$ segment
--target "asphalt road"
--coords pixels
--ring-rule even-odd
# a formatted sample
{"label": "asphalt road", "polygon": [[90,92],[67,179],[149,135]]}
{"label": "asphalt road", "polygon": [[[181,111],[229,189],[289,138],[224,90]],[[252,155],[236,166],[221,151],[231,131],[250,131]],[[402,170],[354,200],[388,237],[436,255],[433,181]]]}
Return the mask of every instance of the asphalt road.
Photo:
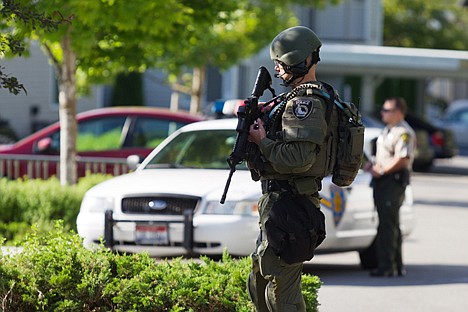
{"label": "asphalt road", "polygon": [[359,268],[359,258],[357,252],[328,255],[318,255],[305,265],[305,271],[319,276],[324,283],[319,292],[320,312],[358,311],[363,312],[407,312],[431,312],[435,311],[468,312],[468,156],[460,156],[453,159],[438,161],[429,173],[415,173],[412,181],[417,222],[414,232],[408,237],[403,246],[404,260],[408,272],[405,277],[383,278],[370,277],[367,272]]}

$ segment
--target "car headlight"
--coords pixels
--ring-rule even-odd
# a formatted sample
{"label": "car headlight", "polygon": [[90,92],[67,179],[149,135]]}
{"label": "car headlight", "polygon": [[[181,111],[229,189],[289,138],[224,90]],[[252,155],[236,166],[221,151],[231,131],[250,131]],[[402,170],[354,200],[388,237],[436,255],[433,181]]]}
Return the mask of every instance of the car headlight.
{"label": "car headlight", "polygon": [[80,209],[81,211],[96,212],[103,212],[103,213],[107,210],[113,210],[114,208],[114,199],[111,197],[103,197],[85,196],[81,204],[81,208]]}
{"label": "car headlight", "polygon": [[258,206],[257,202],[251,201],[227,201],[223,204],[220,204],[219,201],[209,201],[204,212],[205,214],[230,215],[241,215],[258,216]]}

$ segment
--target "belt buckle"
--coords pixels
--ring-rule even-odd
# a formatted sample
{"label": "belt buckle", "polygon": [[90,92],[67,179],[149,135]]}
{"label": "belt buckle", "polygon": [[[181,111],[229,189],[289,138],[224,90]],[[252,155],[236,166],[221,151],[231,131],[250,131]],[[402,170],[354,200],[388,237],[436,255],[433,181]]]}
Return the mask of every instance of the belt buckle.
{"label": "belt buckle", "polygon": [[265,192],[270,192],[274,191],[274,185],[273,180],[269,179],[266,179],[262,181],[262,188],[264,191]]}
{"label": "belt buckle", "polygon": [[267,180],[267,188],[268,192],[270,192],[274,191],[273,186],[273,180],[269,180],[271,179]]}

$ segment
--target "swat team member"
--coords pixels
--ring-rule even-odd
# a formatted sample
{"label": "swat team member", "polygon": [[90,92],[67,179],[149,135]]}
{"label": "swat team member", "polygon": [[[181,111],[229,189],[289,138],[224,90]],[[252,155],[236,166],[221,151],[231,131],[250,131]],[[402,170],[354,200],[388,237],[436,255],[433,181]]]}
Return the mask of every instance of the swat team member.
{"label": "swat team member", "polygon": [[[273,108],[269,115],[269,125],[266,131],[264,122],[260,119],[250,128],[249,139],[257,145],[261,153],[262,164],[249,163],[249,167],[257,174],[261,181],[263,194],[259,201],[260,233],[256,249],[252,255],[252,270],[248,279],[248,291],[257,311],[305,311],[305,305],[301,290],[301,278],[303,262],[287,263],[274,252],[265,234],[265,229],[271,207],[285,191],[307,198],[308,209],[316,209],[321,215],[319,193],[323,176],[319,175],[324,164],[318,160],[317,155],[327,134],[326,111],[326,103],[323,98],[315,96],[307,89],[302,90],[300,86],[307,83],[319,84],[315,73],[316,65],[319,60],[319,50],[322,43],[311,29],[301,26],[296,26],[283,31],[276,36],[270,45],[270,55],[275,64],[276,77],[283,79],[283,85],[293,87],[281,105]],[[319,239],[319,243],[324,240],[325,232],[323,223],[323,234]],[[295,209],[294,205],[288,205],[287,209]]]}
{"label": "swat team member", "polygon": [[378,268],[370,272],[371,276],[379,277],[384,276],[403,276],[405,272],[403,265],[401,252],[402,244],[402,238],[400,229],[399,210],[404,200],[406,186],[409,184],[410,173],[414,157],[415,143],[415,134],[413,130],[404,119],[407,108],[405,100],[400,97],[386,99],[381,110],[382,120],[386,125],[377,140],[376,148],[375,163],[367,166],[373,177],[372,181],[374,201],[379,218],[379,222],[376,240],[376,245]]}

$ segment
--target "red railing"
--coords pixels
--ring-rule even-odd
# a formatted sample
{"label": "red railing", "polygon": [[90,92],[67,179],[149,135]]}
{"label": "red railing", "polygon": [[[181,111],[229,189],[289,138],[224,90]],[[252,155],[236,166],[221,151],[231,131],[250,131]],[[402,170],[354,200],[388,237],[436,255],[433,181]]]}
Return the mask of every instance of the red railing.
{"label": "red railing", "polygon": [[[22,177],[46,179],[54,175],[59,177],[60,160],[58,156],[17,155],[7,154],[0,154],[0,178],[6,177],[10,179],[16,179]],[[82,177],[88,173],[95,173],[110,174],[115,176],[130,172],[126,159],[111,158],[77,157],[78,177]]]}

